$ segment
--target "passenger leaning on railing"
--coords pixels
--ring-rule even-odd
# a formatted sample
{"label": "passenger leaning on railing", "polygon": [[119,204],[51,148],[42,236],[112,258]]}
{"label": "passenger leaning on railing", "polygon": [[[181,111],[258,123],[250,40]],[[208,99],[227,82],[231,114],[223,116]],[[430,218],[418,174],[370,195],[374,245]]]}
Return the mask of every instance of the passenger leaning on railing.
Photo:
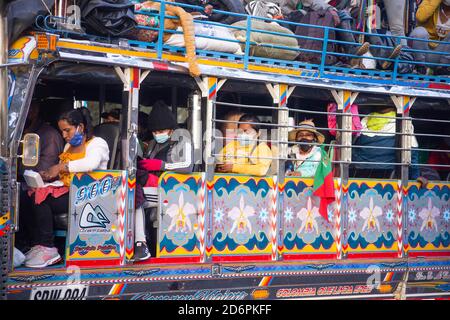
{"label": "passenger leaning on railing", "polygon": [[222,173],[233,173],[257,176],[262,176],[266,175],[272,162],[272,152],[268,145],[264,142],[259,142],[258,139],[260,137],[261,131],[259,118],[250,114],[244,114],[239,120],[239,122],[237,140],[229,142],[219,154],[217,161],[216,171]]}
{"label": "passenger leaning on railing", "polygon": [[313,177],[321,160],[321,148],[315,144],[322,144],[325,140],[324,136],[316,130],[313,120],[305,120],[299,124],[299,127],[289,132],[289,141],[294,141],[300,143],[291,147],[289,153],[289,157],[294,159],[286,163],[287,166],[286,175],[289,176]]}
{"label": "passenger leaning on railing", "polygon": [[[424,41],[410,40],[410,46],[414,49],[429,52],[414,52],[413,54],[416,61],[421,61],[431,63],[437,63],[450,64],[450,44],[438,43],[441,41],[450,42],[450,0],[424,0],[420,5],[417,11],[416,15],[418,27],[413,30],[410,35],[411,38],[419,38],[425,40],[432,40],[437,41],[428,43]],[[435,71],[440,71],[444,74],[450,74],[450,67],[440,67]],[[445,52],[448,54],[433,54],[430,50],[441,52]],[[436,66],[429,66],[431,68],[435,70]],[[421,73],[426,73],[423,69]]]}
{"label": "passenger leaning on railing", "polygon": [[43,180],[47,182],[53,181],[59,177],[64,186],[56,189],[48,189],[43,193],[38,190],[34,193],[34,198],[32,204],[32,211],[34,223],[34,245],[30,251],[26,254],[25,266],[38,268],[54,264],[61,259],[57,249],[54,245],[53,215],[60,213],[67,213],[69,209],[69,188],[74,173],[87,172],[95,170],[106,170],[109,158],[109,149],[106,141],[98,137],[94,137],[90,114],[88,109],[84,108],[78,108],[64,113],[59,117],[58,126],[66,143],[64,151],[59,157],[60,163],[49,168],[48,170],[40,172]]}

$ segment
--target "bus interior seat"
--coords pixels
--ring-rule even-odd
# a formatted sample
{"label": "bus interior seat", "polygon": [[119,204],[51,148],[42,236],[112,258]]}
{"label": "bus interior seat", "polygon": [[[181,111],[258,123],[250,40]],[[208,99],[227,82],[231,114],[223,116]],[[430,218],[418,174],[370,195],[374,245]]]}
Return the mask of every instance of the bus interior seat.
{"label": "bus interior seat", "polygon": [[109,149],[109,157],[110,159],[108,163],[108,169],[110,170],[118,168],[117,164],[120,157],[118,157],[118,153],[120,137],[120,125],[117,123],[111,123],[104,123],[97,125],[94,129],[94,135],[102,138],[107,142]]}

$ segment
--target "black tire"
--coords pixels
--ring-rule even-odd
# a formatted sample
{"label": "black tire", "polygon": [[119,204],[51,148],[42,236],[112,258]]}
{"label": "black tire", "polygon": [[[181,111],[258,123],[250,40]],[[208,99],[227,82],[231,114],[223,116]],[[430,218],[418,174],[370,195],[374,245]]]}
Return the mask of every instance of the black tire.
{"label": "black tire", "polygon": [[[246,14],[244,6],[242,0],[212,0],[208,3],[212,4],[214,9],[231,12],[235,13]],[[225,24],[230,25],[238,21],[245,20],[245,17],[230,16],[225,14],[215,13],[211,15],[210,20],[221,23]]]}

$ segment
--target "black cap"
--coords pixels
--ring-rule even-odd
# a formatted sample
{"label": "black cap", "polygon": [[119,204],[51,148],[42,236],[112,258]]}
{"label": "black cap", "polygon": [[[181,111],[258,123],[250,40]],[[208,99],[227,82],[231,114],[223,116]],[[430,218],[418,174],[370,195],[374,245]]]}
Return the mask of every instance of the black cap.
{"label": "black cap", "polygon": [[175,118],[172,112],[169,108],[164,101],[160,100],[155,102],[153,106],[152,110],[149,115],[149,121],[148,123],[150,131],[156,131],[170,129],[174,129],[178,126]]}

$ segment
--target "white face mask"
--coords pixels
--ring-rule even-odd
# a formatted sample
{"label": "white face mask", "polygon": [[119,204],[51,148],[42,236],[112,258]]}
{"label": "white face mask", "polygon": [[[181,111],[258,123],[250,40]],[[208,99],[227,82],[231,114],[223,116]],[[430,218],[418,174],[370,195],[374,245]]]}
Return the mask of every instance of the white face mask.
{"label": "white face mask", "polygon": [[447,6],[450,6],[450,0],[443,0],[442,3]]}

